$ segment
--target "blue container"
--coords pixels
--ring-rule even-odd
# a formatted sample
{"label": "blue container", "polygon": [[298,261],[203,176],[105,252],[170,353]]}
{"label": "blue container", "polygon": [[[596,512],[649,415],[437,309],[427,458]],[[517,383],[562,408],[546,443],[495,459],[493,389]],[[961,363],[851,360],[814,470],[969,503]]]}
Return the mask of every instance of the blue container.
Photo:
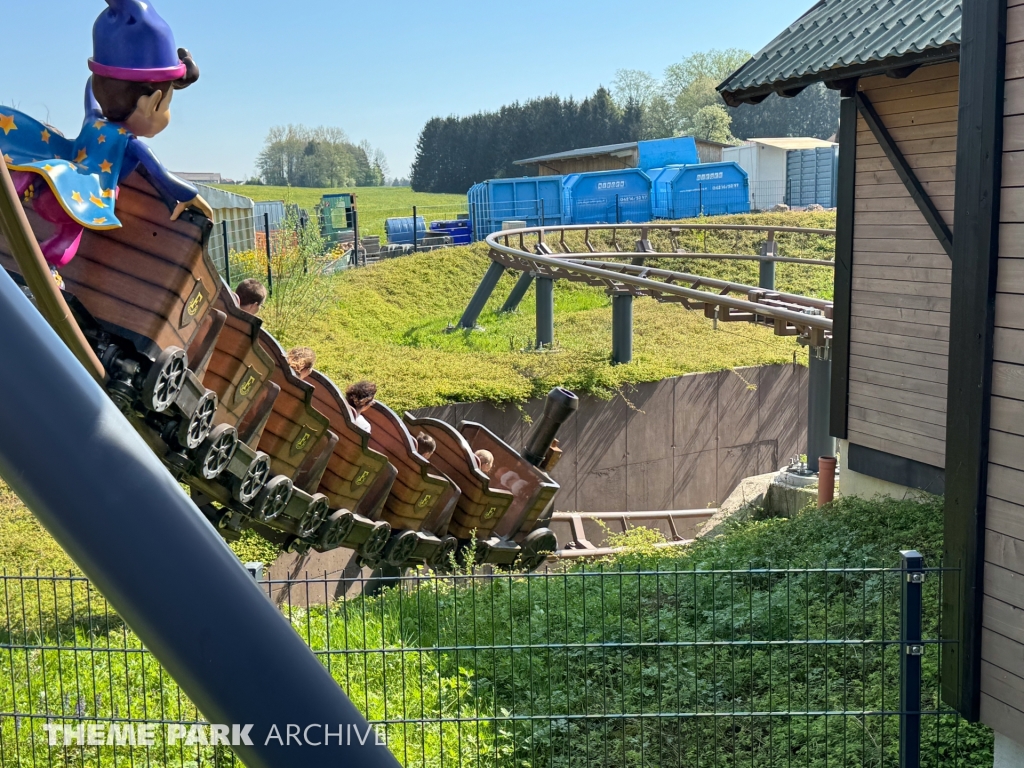
{"label": "blue container", "polygon": [[458,220],[436,221],[430,222],[430,232],[434,234],[450,236],[454,245],[463,245],[472,243],[472,228],[469,220],[465,219]]}
{"label": "blue container", "polygon": [[649,176],[638,168],[573,174],[565,177],[563,185],[565,190],[565,207],[573,224],[608,223],[642,223],[652,220],[651,180]]}
{"label": "blue container", "polygon": [[696,165],[672,166],[651,170],[654,217],[665,219],[680,219],[750,212],[750,200],[748,174],[735,162],[721,162]]}
{"label": "blue container", "polygon": [[[386,238],[389,244],[400,244],[413,245],[413,217],[386,218],[385,225]],[[416,240],[420,242],[427,233],[427,228],[424,217],[416,216]]]}
{"label": "blue container", "polygon": [[255,227],[258,231],[263,231],[267,220],[265,215],[269,215],[269,227],[271,231],[277,231],[283,228],[284,223],[286,216],[286,209],[284,201],[262,201],[254,203],[253,213],[254,217]]}
{"label": "blue container", "polygon": [[507,179],[494,179],[474,185],[468,192],[469,213],[472,224],[474,240],[480,240],[493,233],[501,230],[504,221],[525,221],[527,226],[557,225],[571,223],[564,214],[563,201],[562,176],[544,176]]}
{"label": "blue container", "polygon": [[700,163],[696,142],[693,137],[686,136],[644,141],[638,142],[638,167],[645,171],[670,165],[688,165]]}

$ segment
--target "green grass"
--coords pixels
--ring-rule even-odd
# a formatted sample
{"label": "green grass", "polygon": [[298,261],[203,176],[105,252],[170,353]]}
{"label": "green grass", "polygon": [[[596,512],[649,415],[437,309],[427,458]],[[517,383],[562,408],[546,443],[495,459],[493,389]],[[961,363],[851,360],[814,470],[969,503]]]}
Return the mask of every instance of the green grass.
{"label": "green grass", "polygon": [[[287,612],[295,629],[321,656],[336,680],[371,719],[426,719],[429,725],[392,726],[388,743],[403,764],[415,766],[573,766],[587,754],[593,766],[718,765],[738,766],[895,764],[897,722],[893,716],[734,718],[729,713],[751,711],[890,710],[898,706],[899,647],[802,645],[807,639],[894,639],[898,630],[899,572],[747,574],[748,567],[894,565],[902,548],[918,548],[934,566],[942,546],[942,502],[845,499],[821,510],[810,508],[793,518],[735,524],[721,536],[681,551],[640,550],[615,560],[550,579],[423,580],[414,588]],[[94,596],[92,621],[64,622],[59,634],[49,615],[21,623],[19,606],[50,601],[30,581],[14,599],[15,619],[0,642],[53,644],[62,650],[14,649],[0,656],[0,679],[12,681],[0,694],[3,710],[61,711],[61,688],[72,693],[62,706],[81,709],[85,717],[138,717],[144,708],[173,718],[196,716],[150,657],[117,651],[140,649],[138,639],[116,622],[107,625],[105,605]],[[992,732],[949,716],[924,718],[925,767],[991,764]],[[601,722],[563,718],[559,714],[656,712],[721,712],[718,718],[646,720],[631,716]],[[925,582],[924,631],[933,638],[939,610],[940,580],[932,573]],[[924,656],[924,708],[937,707],[938,671],[936,645]],[[795,645],[729,647],[723,644],[748,639],[796,640]],[[3,743],[28,745],[27,728],[17,735],[9,720]],[[102,648],[94,660],[71,646]],[[741,568],[740,576],[699,572]],[[114,765],[113,752],[104,749],[102,765]],[[453,718],[484,718],[458,727]],[[539,719],[513,721],[512,713]]]}
{"label": "green grass", "polygon": [[418,206],[417,214],[428,220],[453,219],[468,209],[466,195],[422,193],[412,191],[410,187],[367,187],[330,189],[244,185],[213,185],[220,189],[248,197],[256,201],[282,200],[288,203],[294,203],[312,213],[324,194],[355,193],[360,219],[360,236],[384,235],[384,219],[394,217],[408,217],[412,215],[412,206]]}

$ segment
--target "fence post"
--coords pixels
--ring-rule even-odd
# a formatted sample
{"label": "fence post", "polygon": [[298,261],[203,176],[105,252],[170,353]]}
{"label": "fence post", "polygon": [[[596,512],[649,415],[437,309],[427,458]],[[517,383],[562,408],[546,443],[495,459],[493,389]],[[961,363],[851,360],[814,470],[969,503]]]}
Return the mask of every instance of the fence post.
{"label": "fence post", "polygon": [[900,768],[920,768],[921,734],[921,711],[922,661],[924,649],[922,642],[922,595],[925,576],[923,558],[920,553],[914,550],[901,551],[903,573],[901,631],[900,640],[901,660],[900,735]]}
{"label": "fence post", "polygon": [[529,272],[524,272],[519,279],[500,310],[500,313],[507,313],[516,311],[523,298],[527,292],[534,278],[533,274]]}
{"label": "fence post", "polygon": [[[760,262],[759,285],[760,288],[771,291],[775,291],[775,262],[763,260]],[[777,255],[776,244],[774,237],[774,231],[770,231],[766,243],[762,246],[761,255],[763,259],[773,258]]]}
{"label": "fence post", "polygon": [[835,440],[830,433],[831,348],[827,346],[815,347],[811,345],[808,349],[809,357],[808,388],[808,424],[807,447],[807,464],[810,471],[817,473],[819,456],[835,456]]}
{"label": "fence post", "polygon": [[227,222],[225,219],[222,223],[222,236],[225,258],[225,281],[230,288],[231,284],[230,269],[230,254],[228,232]]}
{"label": "fence post", "polygon": [[554,280],[549,277],[537,276],[536,281],[536,347],[540,349],[552,346],[554,331],[554,299],[553,290]]}
{"label": "fence post", "polygon": [[267,266],[267,283],[268,295],[272,297],[273,293],[272,258],[272,252],[270,235],[269,212],[264,212],[264,225],[266,246]]}
{"label": "fence post", "polygon": [[505,266],[496,261],[492,261],[458,324],[459,328],[471,330],[475,329],[478,318],[505,270]]}
{"label": "fence post", "polygon": [[612,307],[613,311],[612,326],[612,365],[625,364],[631,362],[633,341],[633,295],[628,292],[612,292]]}
{"label": "fence post", "polygon": [[417,236],[417,207],[415,204],[412,208],[412,229],[413,249],[414,253],[418,251]]}
{"label": "fence post", "polygon": [[[359,266],[359,251],[360,241],[359,234],[358,213],[356,201],[356,195],[352,194],[350,198],[352,207],[352,216],[354,243],[355,266]],[[365,252],[364,250],[363,262],[363,266],[366,266],[365,257]]]}

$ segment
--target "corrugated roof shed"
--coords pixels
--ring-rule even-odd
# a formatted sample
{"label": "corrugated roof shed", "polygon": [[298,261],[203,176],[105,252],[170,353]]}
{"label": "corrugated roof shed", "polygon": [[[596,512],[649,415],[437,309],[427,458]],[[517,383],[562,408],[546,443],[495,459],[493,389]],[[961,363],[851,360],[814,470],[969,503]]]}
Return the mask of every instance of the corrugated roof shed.
{"label": "corrugated roof shed", "polygon": [[837,80],[854,75],[875,74],[885,70],[880,63],[896,59],[907,59],[907,64],[945,60],[957,57],[960,40],[961,0],[821,0],[774,39],[717,88],[728,103],[758,102],[774,91],[791,96],[809,84],[823,80]]}
{"label": "corrugated roof shed", "polygon": [[628,153],[638,148],[638,142],[627,142],[624,143],[577,149],[531,158],[514,161],[515,165],[524,165],[550,161],[606,155],[613,155],[619,153]]}
{"label": "corrugated roof shed", "polygon": [[782,137],[778,138],[751,138],[746,143],[760,144],[773,147],[780,149],[791,150],[808,149],[834,146],[833,142],[823,140],[809,137]]}

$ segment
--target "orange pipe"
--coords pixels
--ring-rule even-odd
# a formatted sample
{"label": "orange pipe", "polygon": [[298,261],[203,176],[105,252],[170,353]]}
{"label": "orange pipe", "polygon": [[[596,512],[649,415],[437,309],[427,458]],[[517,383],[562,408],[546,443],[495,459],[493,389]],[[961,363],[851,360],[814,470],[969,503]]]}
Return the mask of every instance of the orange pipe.
{"label": "orange pipe", "polygon": [[818,496],[817,505],[819,508],[833,501],[835,488],[835,478],[837,462],[835,457],[819,457],[818,490]]}

